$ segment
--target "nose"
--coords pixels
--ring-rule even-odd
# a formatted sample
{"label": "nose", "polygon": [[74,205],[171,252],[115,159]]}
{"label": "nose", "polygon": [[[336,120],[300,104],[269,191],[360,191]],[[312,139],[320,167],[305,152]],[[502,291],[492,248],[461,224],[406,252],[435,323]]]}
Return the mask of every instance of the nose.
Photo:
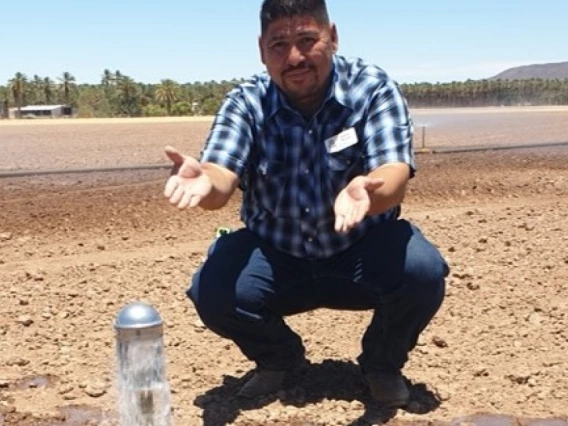
{"label": "nose", "polygon": [[301,50],[295,45],[292,45],[289,52],[288,59],[288,63],[290,66],[295,67],[305,61],[305,57]]}

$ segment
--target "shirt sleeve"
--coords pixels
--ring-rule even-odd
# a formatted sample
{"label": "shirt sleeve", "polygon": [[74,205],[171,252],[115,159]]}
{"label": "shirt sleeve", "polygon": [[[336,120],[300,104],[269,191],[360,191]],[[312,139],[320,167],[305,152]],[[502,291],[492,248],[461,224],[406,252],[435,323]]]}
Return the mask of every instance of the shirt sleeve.
{"label": "shirt sleeve", "polygon": [[367,170],[371,171],[385,164],[399,162],[409,164],[412,177],[416,170],[416,166],[412,142],[414,129],[407,105],[399,86],[392,80],[388,79],[376,89],[372,95],[363,130]]}
{"label": "shirt sleeve", "polygon": [[236,88],[229,92],[215,117],[200,158],[201,163],[209,162],[226,168],[235,173],[242,181],[248,165],[248,158],[252,142],[252,116],[247,107],[245,99],[240,88]]}

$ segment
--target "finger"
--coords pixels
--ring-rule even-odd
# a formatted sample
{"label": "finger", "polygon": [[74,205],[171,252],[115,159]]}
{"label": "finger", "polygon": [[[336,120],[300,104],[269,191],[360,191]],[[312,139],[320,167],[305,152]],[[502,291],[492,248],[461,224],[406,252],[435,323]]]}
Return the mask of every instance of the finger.
{"label": "finger", "polygon": [[181,200],[184,195],[185,191],[185,188],[182,186],[178,186],[175,190],[170,198],[170,203],[173,204],[178,204]]}
{"label": "finger", "polygon": [[181,165],[184,161],[184,156],[178,151],[174,148],[170,146],[166,146],[165,149],[166,154],[171,161],[176,165]]}
{"label": "finger", "polygon": [[178,181],[177,177],[173,176],[171,176],[167,181],[164,192],[164,196],[168,198],[170,198],[173,193],[178,186]]}
{"label": "finger", "polygon": [[343,215],[342,218],[342,225],[340,231],[342,233],[346,233],[348,232],[350,228],[349,221],[349,216],[347,215]]}
{"label": "finger", "polygon": [[364,216],[364,211],[360,205],[356,204],[357,205],[352,206],[346,216],[345,225],[345,232],[347,232],[354,228],[354,227],[360,223]]}
{"label": "finger", "polygon": [[191,198],[189,205],[190,208],[194,208],[198,206],[203,197],[199,195],[195,195],[195,193]]}
{"label": "finger", "polygon": [[344,232],[348,232],[350,230],[355,226],[356,222],[355,214],[355,210],[353,207],[346,216],[344,224]]}
{"label": "finger", "polygon": [[177,207],[180,209],[184,209],[185,208],[189,205],[193,195],[192,193],[188,191],[184,191],[183,195],[180,200]]}
{"label": "finger", "polygon": [[342,215],[336,215],[335,222],[335,227],[334,227],[336,232],[344,232],[342,231],[344,220],[344,216]]}
{"label": "finger", "polygon": [[365,209],[360,206],[356,206],[358,207],[354,208],[353,215],[353,225],[359,224],[364,218],[366,213]]}

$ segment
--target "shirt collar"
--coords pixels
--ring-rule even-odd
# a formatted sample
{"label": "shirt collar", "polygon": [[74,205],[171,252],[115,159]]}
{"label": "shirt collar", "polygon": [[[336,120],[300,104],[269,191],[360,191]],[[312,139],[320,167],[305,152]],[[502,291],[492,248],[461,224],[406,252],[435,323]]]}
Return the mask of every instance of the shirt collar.
{"label": "shirt collar", "polygon": [[347,76],[348,71],[346,68],[346,61],[342,57],[335,55],[333,59],[333,65],[332,74],[333,82],[327,100],[331,99],[335,99],[338,103],[351,110],[355,110],[355,106],[353,100],[349,97],[348,92],[350,83]]}

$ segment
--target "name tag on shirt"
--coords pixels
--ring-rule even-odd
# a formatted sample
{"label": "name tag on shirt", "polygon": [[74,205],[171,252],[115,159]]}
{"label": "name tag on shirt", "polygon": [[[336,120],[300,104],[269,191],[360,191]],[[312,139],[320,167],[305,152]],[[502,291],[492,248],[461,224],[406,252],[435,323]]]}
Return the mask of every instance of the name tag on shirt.
{"label": "name tag on shirt", "polygon": [[354,128],[349,128],[334,136],[326,140],[325,143],[328,153],[333,153],[338,152],[351,146],[357,144],[358,140],[356,132]]}

